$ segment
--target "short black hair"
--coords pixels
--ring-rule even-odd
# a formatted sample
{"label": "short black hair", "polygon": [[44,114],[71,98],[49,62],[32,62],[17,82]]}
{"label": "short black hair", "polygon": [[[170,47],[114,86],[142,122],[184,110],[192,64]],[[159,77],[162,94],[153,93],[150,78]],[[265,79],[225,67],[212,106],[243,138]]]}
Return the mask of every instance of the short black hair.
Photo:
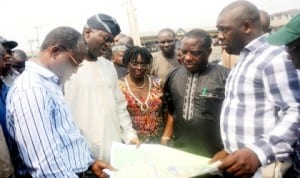
{"label": "short black hair", "polygon": [[173,37],[176,37],[176,35],[174,31],[175,30],[173,30],[170,28],[163,28],[165,29],[161,29],[158,34],[157,36],[160,36],[161,33],[167,32],[173,35]]}
{"label": "short black hair", "polygon": [[28,57],[25,51],[24,51],[20,49],[16,49],[14,50],[13,51],[13,56],[16,58],[23,60],[27,60],[28,58]]}
{"label": "short black hair", "polygon": [[209,48],[211,48],[212,40],[208,32],[204,30],[200,29],[192,29],[192,30],[186,33],[184,37],[189,38],[193,38],[201,40],[203,42],[203,46]]}
{"label": "short black hair", "polygon": [[124,52],[123,59],[123,63],[124,65],[128,65],[131,62],[136,62],[138,58],[138,56],[141,56],[143,64],[151,64],[153,58],[151,54],[146,48],[137,46],[134,46],[129,48]]}
{"label": "short black hair", "polygon": [[82,36],[78,31],[71,27],[63,26],[59,27],[58,27],[49,32],[45,38],[41,46],[41,50],[44,50],[52,46],[57,46],[61,47],[65,50],[67,50],[76,51],[78,48],[78,44],[83,41],[83,37]]}

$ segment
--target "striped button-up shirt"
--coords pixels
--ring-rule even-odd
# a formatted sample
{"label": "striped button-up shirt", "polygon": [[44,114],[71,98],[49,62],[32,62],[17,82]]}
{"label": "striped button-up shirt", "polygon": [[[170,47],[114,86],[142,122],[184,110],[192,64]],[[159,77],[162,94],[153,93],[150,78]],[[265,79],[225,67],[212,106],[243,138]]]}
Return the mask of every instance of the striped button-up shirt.
{"label": "striped button-up shirt", "polygon": [[239,61],[230,73],[226,82],[225,97],[221,113],[221,133],[224,146],[226,151],[231,152],[244,147],[248,147],[256,153],[263,166],[276,160],[285,160],[293,150],[292,145],[296,139],[297,117],[300,111],[300,95],[299,76],[291,61],[288,60],[286,52],[281,48],[269,45],[265,40],[265,35],[252,41],[242,50]]}
{"label": "striped button-up shirt", "polygon": [[22,165],[18,165],[18,173],[22,175],[29,174],[33,177],[77,177],[76,173],[83,172],[92,164],[93,160],[86,141],[72,120],[69,110],[66,105],[63,94],[56,75],[49,70],[33,62],[27,62],[25,70],[17,80],[8,93],[7,104],[7,124],[9,133],[17,144],[20,158],[22,159]]}

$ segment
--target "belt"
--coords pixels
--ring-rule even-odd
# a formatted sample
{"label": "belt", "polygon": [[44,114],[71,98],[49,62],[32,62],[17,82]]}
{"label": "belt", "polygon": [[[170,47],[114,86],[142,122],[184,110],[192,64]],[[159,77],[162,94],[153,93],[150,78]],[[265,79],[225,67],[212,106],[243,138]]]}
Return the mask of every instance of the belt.
{"label": "belt", "polygon": [[80,178],[84,178],[85,172],[79,172],[81,173],[76,173],[76,175]]}
{"label": "belt", "polygon": [[83,172],[77,173],[75,174],[80,178],[97,178],[97,176],[93,174],[92,170],[89,169]]}
{"label": "belt", "polygon": [[[96,178],[92,171],[89,169],[83,172],[77,173],[75,174],[80,178]],[[17,178],[31,178],[33,177],[29,174],[23,175],[19,175],[17,172],[15,176]],[[11,176],[8,177],[11,178]]]}

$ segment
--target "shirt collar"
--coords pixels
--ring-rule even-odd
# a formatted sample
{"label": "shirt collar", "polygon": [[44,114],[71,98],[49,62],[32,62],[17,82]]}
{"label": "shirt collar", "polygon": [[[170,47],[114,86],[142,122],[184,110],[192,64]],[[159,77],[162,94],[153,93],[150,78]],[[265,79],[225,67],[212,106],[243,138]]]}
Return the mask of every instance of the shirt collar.
{"label": "shirt collar", "polygon": [[181,67],[184,67],[188,76],[191,76],[195,74],[199,75],[206,74],[208,70],[209,69],[211,64],[209,63],[207,63],[206,68],[203,70],[192,73],[186,69],[184,65]]}
{"label": "shirt collar", "polygon": [[265,45],[266,41],[266,36],[268,36],[268,34],[264,34],[253,40],[244,47],[244,49],[242,49],[242,53],[244,51],[248,51],[252,52],[256,50],[256,49],[260,49],[261,47]]}
{"label": "shirt collar", "polygon": [[25,70],[32,71],[37,73],[45,78],[46,78],[53,81],[54,82],[58,84],[59,84],[59,79],[57,75],[50,70],[40,65],[35,62],[31,61],[27,61],[25,65]]}

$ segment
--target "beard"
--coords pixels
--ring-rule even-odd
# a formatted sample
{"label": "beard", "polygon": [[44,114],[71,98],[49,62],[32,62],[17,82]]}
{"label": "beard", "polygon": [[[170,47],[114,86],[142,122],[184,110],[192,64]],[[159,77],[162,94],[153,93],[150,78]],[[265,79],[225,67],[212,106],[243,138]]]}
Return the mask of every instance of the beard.
{"label": "beard", "polygon": [[230,47],[226,47],[225,50],[228,54],[233,55],[239,55],[241,50],[235,49]]}
{"label": "beard", "polygon": [[92,61],[96,61],[98,56],[94,55],[90,50],[88,50],[87,57],[88,60]]}
{"label": "beard", "polygon": [[171,49],[167,51],[162,51],[163,55],[167,58],[171,58],[175,56],[175,50],[173,49]]}

